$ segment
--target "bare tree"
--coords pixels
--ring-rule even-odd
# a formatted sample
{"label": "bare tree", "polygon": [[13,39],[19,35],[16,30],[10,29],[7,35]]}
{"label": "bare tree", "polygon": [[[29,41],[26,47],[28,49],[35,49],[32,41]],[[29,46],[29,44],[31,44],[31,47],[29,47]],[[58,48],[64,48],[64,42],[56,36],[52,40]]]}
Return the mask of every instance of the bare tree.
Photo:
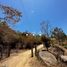
{"label": "bare tree", "polygon": [[51,33],[51,29],[50,25],[48,21],[43,21],[39,24],[41,25],[41,30],[42,34],[46,36],[47,37],[49,37]]}
{"label": "bare tree", "polygon": [[49,47],[50,47],[50,38],[49,38],[51,34],[51,29],[48,21],[45,21],[41,22],[40,26],[41,24],[41,29],[42,35],[41,39],[43,43],[43,45],[47,48],[47,52]]}
{"label": "bare tree", "polygon": [[0,8],[2,11],[4,15],[5,16],[0,19],[3,19],[7,21],[9,21],[18,22],[18,20],[19,22],[21,15],[22,17],[21,12],[17,11],[17,10],[11,7],[0,4]]}

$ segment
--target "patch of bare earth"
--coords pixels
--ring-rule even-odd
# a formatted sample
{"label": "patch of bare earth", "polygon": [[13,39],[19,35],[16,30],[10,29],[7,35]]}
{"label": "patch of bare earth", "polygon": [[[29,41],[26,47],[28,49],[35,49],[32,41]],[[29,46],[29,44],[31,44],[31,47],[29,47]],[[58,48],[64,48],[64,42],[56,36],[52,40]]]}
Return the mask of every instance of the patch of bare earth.
{"label": "patch of bare earth", "polygon": [[[31,52],[32,51],[28,50],[20,53],[17,54],[19,55],[12,56],[6,59],[5,61],[1,62],[0,63],[0,67],[46,67],[41,65],[43,64],[39,63],[41,62],[37,60],[36,57],[31,58]],[[37,47],[39,48],[38,49],[42,48],[44,46],[41,45]]]}
{"label": "patch of bare earth", "polygon": [[30,67],[47,67],[41,63],[36,57],[34,57],[30,59],[29,63]]}

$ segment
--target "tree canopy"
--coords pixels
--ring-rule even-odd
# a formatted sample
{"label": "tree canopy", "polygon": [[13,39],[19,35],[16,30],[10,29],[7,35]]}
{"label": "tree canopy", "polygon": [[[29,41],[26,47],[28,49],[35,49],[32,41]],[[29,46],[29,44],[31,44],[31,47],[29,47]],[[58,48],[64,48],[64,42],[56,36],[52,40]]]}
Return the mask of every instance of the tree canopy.
{"label": "tree canopy", "polygon": [[50,25],[48,22],[49,21],[43,21],[39,24],[41,25],[41,30],[42,34],[46,36],[47,37],[51,36],[50,35],[51,30]]}
{"label": "tree canopy", "polygon": [[52,32],[52,35],[51,36],[55,38],[59,41],[61,41],[65,40],[66,36],[66,35],[61,28],[55,27]]}
{"label": "tree canopy", "polygon": [[21,16],[23,16],[20,14],[22,13],[18,11],[18,10],[8,6],[0,4],[0,8],[2,12],[3,15],[4,13],[4,17],[0,17],[1,20],[9,21],[14,22],[14,23],[19,21]]}

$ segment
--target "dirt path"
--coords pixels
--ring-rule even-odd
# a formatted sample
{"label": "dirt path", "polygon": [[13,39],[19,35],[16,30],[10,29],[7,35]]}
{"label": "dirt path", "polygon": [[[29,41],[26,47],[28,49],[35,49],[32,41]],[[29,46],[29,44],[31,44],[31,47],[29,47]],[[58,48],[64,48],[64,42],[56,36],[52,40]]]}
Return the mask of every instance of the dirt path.
{"label": "dirt path", "polygon": [[[32,51],[28,50],[27,51],[20,53],[16,56],[10,57],[5,61],[4,61],[0,63],[1,66],[0,67],[31,67],[29,64],[29,62],[31,58],[31,52]],[[40,47],[39,45],[37,49],[39,49],[43,47],[43,45],[40,45]],[[34,49],[34,51],[35,51],[35,50]]]}

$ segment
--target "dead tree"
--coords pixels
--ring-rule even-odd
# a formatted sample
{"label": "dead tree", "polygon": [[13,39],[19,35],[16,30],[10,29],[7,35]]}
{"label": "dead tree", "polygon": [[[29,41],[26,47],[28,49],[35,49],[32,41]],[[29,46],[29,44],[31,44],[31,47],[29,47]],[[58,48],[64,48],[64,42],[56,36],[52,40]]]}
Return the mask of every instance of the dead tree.
{"label": "dead tree", "polygon": [[21,16],[23,16],[20,14],[22,13],[13,8],[8,6],[2,5],[0,3],[0,8],[3,12],[4,15],[6,15],[2,18],[0,18],[6,21],[10,21],[17,22],[19,21]]}
{"label": "dead tree", "polygon": [[51,29],[50,25],[48,21],[43,21],[40,23],[42,35],[46,35],[44,36],[49,37],[51,34]]}

